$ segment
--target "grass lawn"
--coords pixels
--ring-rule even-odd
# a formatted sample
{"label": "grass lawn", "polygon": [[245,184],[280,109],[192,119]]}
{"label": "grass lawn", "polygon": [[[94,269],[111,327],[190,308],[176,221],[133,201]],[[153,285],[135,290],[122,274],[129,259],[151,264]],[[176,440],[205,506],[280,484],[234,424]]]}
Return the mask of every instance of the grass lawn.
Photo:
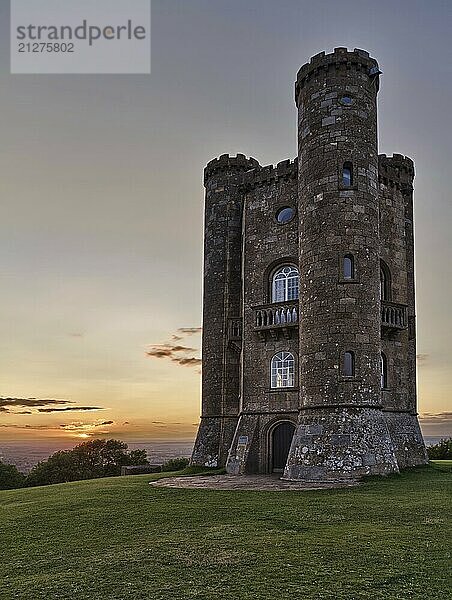
{"label": "grass lawn", "polygon": [[160,600],[188,599],[219,600],[401,599],[444,600],[452,595],[450,575],[451,553],[451,516],[452,464],[438,463],[384,479],[373,478],[356,488],[302,492],[215,491],[154,488],[147,484],[154,476],[149,475],[104,479],[20,490],[0,492],[0,599],[105,600],[109,599]]}
{"label": "grass lawn", "polygon": [[435,465],[442,466],[442,467],[451,468],[452,471],[452,460],[432,460],[431,462]]}

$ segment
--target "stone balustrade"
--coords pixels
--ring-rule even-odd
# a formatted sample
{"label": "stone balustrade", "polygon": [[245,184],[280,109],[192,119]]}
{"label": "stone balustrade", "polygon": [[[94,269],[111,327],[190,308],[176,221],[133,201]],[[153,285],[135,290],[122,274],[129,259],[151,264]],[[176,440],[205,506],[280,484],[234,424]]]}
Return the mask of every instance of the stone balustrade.
{"label": "stone balustrade", "polygon": [[274,303],[255,307],[255,329],[258,330],[280,328],[294,326],[298,325],[299,313],[298,300],[293,301]]}
{"label": "stone balustrade", "polygon": [[381,301],[381,324],[382,328],[396,330],[402,330],[408,327],[407,305],[386,301]]}

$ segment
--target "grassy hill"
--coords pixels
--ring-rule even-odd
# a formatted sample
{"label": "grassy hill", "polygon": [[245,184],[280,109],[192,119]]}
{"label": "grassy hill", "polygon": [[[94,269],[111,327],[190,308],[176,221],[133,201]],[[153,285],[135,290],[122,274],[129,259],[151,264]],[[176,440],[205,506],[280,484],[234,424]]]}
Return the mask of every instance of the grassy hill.
{"label": "grassy hill", "polygon": [[150,475],[88,481],[21,490],[0,492],[0,599],[147,600],[200,599],[204,600],[363,599],[443,599],[451,597],[450,563],[452,466],[433,466],[422,468],[384,479],[371,479],[358,488],[300,492],[213,491],[154,488],[148,485]]}

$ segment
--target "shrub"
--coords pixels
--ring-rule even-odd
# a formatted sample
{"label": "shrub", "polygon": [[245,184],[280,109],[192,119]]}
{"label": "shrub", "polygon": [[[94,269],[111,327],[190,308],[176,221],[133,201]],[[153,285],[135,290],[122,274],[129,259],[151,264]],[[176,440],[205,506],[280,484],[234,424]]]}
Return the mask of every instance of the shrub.
{"label": "shrub", "polygon": [[162,466],[162,471],[166,472],[167,471],[177,471],[182,470],[189,465],[189,459],[184,457],[176,457],[178,458],[173,458],[166,461]]}
{"label": "shrub", "polygon": [[25,482],[25,477],[14,465],[6,464],[0,461],[0,490],[4,490],[20,488],[24,486]]}
{"label": "shrub", "polygon": [[452,460],[452,437],[441,440],[438,444],[427,447],[428,456],[430,460]]}

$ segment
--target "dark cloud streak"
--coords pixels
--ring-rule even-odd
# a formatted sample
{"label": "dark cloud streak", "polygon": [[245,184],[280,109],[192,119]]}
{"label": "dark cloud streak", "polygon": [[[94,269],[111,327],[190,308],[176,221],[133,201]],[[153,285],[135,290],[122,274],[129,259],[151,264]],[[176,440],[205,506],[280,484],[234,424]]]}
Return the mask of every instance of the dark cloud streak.
{"label": "dark cloud streak", "polygon": [[421,422],[425,424],[435,424],[439,423],[444,424],[450,423],[452,426],[452,412],[443,412],[441,413],[424,413],[419,417]]}
{"label": "dark cloud streak", "polygon": [[429,359],[430,354],[417,354],[416,356],[417,362],[419,366],[423,366]]}
{"label": "dark cloud streak", "polygon": [[179,328],[176,333],[179,333],[185,336],[195,335],[201,332],[203,328],[199,327],[195,327],[191,328]]}
{"label": "dark cloud streak", "polygon": [[83,406],[81,407],[73,406],[75,407],[55,408],[39,408],[38,411],[40,413],[48,413],[63,412],[67,412],[72,411],[70,412],[84,411],[105,410],[104,408],[100,407],[87,407]]}
{"label": "dark cloud streak", "polygon": [[196,367],[202,364],[202,360],[197,356],[199,350],[190,346],[186,346],[175,342],[180,342],[185,337],[195,335],[201,331],[200,327],[194,328],[179,328],[176,333],[171,336],[172,341],[159,344],[150,345],[146,352],[147,356],[154,358],[169,360],[181,366]]}
{"label": "dark cloud streak", "polygon": [[72,402],[68,400],[45,399],[27,398],[6,398],[2,397],[0,400],[0,407],[39,407],[51,405],[62,405],[71,404]]}

